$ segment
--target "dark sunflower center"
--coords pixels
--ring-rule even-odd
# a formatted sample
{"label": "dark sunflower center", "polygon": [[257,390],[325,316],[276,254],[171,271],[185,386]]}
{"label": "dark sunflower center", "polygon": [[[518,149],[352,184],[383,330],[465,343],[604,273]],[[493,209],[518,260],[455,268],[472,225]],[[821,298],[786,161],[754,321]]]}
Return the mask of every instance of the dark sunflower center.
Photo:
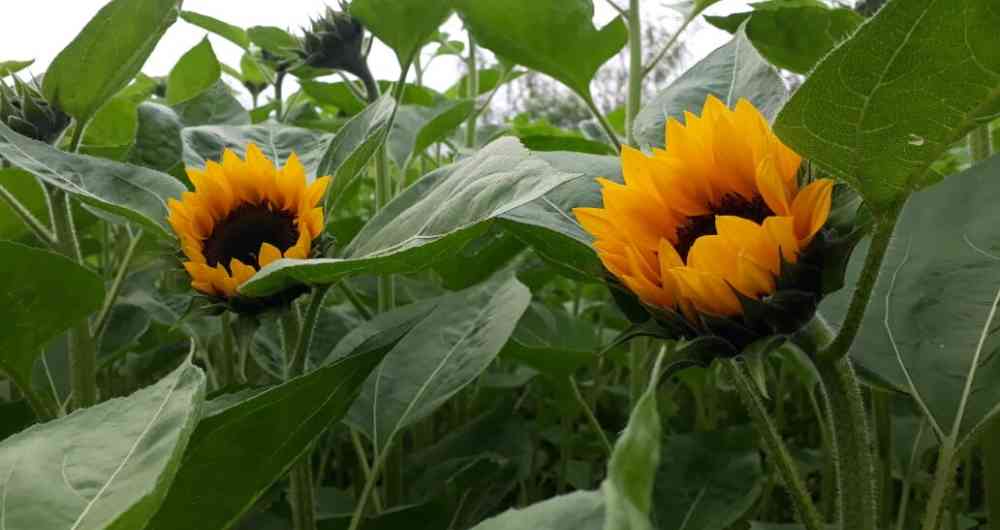
{"label": "dark sunflower center", "polygon": [[288,212],[271,210],[265,202],[259,205],[253,204],[245,204],[235,209],[224,219],[217,222],[211,235],[204,241],[203,252],[208,265],[213,267],[220,263],[228,269],[231,259],[235,258],[246,264],[258,268],[258,254],[262,244],[266,242],[273,245],[283,252],[295,244],[299,235],[294,216]]}
{"label": "dark sunflower center", "polygon": [[774,215],[761,196],[755,196],[751,201],[739,194],[729,193],[722,197],[719,203],[711,206],[711,213],[698,216],[690,217],[678,227],[676,233],[678,241],[675,249],[686,263],[688,253],[696,240],[702,236],[716,234],[715,218],[720,215],[741,217],[760,224],[768,217]]}

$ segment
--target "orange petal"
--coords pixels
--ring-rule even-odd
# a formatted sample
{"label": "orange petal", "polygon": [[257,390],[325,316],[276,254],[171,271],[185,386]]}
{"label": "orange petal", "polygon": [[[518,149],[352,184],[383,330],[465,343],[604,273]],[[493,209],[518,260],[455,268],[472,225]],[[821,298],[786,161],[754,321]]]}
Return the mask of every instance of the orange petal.
{"label": "orange petal", "polygon": [[264,242],[261,246],[258,256],[258,262],[260,267],[262,268],[274,261],[281,259],[282,255],[280,250],[272,244]]}
{"label": "orange petal", "polygon": [[767,157],[759,164],[756,174],[756,179],[757,187],[766,204],[777,216],[786,216],[791,214],[789,191],[785,181],[779,173],[774,161],[772,157]]}
{"label": "orange petal", "polygon": [[678,283],[684,296],[690,300],[698,311],[703,313],[721,316],[729,316],[742,313],[742,308],[738,299],[730,286],[717,276],[687,267],[674,269],[672,272]]}
{"label": "orange petal", "polygon": [[324,176],[317,179],[311,184],[307,188],[303,196],[302,204],[299,206],[303,210],[315,207],[321,200],[329,185],[332,181],[332,177],[328,176]]}
{"label": "orange petal", "polygon": [[811,183],[801,190],[795,198],[792,205],[792,211],[795,221],[795,233],[803,248],[808,245],[817,232],[824,226],[829,216],[832,199],[833,181],[829,179],[820,179]]}
{"label": "orange petal", "polygon": [[794,218],[790,217],[768,217],[763,224],[763,228],[773,244],[780,248],[784,260],[790,263],[795,263],[797,260],[799,249],[798,239],[795,235],[794,226]]}
{"label": "orange petal", "polygon": [[232,271],[232,276],[237,285],[241,285],[252,277],[257,272],[254,268],[245,264],[236,258],[232,258],[230,262],[230,271]]}

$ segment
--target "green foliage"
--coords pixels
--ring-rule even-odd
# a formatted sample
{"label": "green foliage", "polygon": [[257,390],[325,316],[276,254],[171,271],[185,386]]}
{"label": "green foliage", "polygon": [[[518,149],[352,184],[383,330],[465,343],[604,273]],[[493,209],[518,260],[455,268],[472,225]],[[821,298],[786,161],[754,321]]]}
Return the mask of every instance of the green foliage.
{"label": "green foliage", "polygon": [[166,97],[168,104],[175,105],[192,99],[215,84],[221,76],[221,67],[207,36],[200,43],[183,55],[171,71],[167,80]]}
{"label": "green foliage", "polygon": [[[947,4],[925,0],[898,0],[888,4],[855,35],[825,58],[784,108],[775,123],[776,132],[792,148],[832,174],[852,184],[877,212],[898,203],[910,192],[941,178],[929,174],[930,165],[970,130],[992,118],[1000,107],[1000,54],[996,53],[994,29],[1000,21],[1000,14],[990,0],[963,0]],[[955,9],[963,15],[954,17]]]}
{"label": "green foliage", "polygon": [[248,50],[251,42],[245,30],[209,16],[190,11],[181,11],[180,16],[184,21],[202,28],[226,39],[240,47]]}
{"label": "green foliage", "polygon": [[662,428],[657,402],[657,389],[660,374],[653,372],[650,387],[634,406],[628,425],[616,443],[608,465],[608,478],[604,481],[601,490],[605,498],[605,519],[604,530],[653,530],[650,518],[653,507],[653,489],[660,459]]}
{"label": "green foliage", "polygon": [[350,3],[350,13],[359,19],[368,30],[394,50],[399,63],[404,69],[408,68],[414,56],[426,41],[446,19],[452,10],[454,0],[356,0]]}

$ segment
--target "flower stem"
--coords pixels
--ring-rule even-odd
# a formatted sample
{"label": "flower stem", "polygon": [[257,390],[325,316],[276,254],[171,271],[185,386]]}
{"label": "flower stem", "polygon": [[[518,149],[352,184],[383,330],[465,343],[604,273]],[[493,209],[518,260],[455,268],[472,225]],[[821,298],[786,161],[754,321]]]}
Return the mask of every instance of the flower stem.
{"label": "flower stem", "polygon": [[215,364],[217,381],[219,388],[224,388],[235,382],[234,370],[235,350],[235,340],[230,313],[227,311],[220,316],[220,321],[222,340],[222,348],[221,355]]}
{"label": "flower stem", "polygon": [[[724,361],[724,366],[727,370],[758,432],[764,441],[768,454],[781,474],[801,520],[807,530],[824,530],[825,526],[822,517],[816,508],[794,461],[788,451],[781,436],[768,414],[767,410],[756,386],[743,362],[737,359]],[[873,527],[848,527],[843,528],[875,528]]]}
{"label": "flower stem", "polygon": [[[467,85],[468,97],[474,101],[478,98],[479,92],[479,75],[477,67],[477,49],[476,42],[473,36],[469,33],[469,47],[467,59]],[[476,144],[476,125],[478,114],[474,112],[469,115],[466,125],[466,147],[470,148],[474,148]]]}
{"label": "flower stem", "polygon": [[626,102],[626,118],[625,125],[628,145],[636,146],[633,127],[634,121],[639,111],[642,97],[642,83],[644,75],[642,61],[642,30],[640,8],[640,0],[630,0],[627,22],[628,23],[629,55],[628,90]]}
{"label": "flower stem", "polygon": [[291,470],[289,476],[289,498],[291,506],[293,526],[294,530],[316,530],[315,491],[310,460],[311,451],[307,451],[300,461]]}
{"label": "flower stem", "polygon": [[594,102],[592,97],[588,94],[582,97],[584,102],[604,131],[610,144],[615,148],[615,150],[620,152],[621,148],[621,141],[615,132],[613,128],[606,118]]}
{"label": "flower stem", "polygon": [[21,220],[31,231],[33,235],[46,245],[53,248],[57,247],[58,243],[55,236],[49,228],[41,221],[11,193],[4,187],[0,184],[0,198]]}
{"label": "flower stem", "polygon": [[274,87],[275,121],[281,122],[283,118],[283,83],[285,75],[285,71],[278,71],[275,76]]}
{"label": "flower stem", "polygon": [[989,125],[987,124],[975,129],[969,134],[968,139],[971,157],[974,163],[984,160],[992,154],[992,139]]}
{"label": "flower stem", "polygon": [[936,530],[940,528],[946,502],[954,485],[954,477],[956,470],[956,450],[950,439],[940,446],[932,488],[928,500],[922,530]]}
{"label": "flower stem", "polygon": [[129,245],[126,250],[125,254],[122,258],[117,271],[110,288],[105,296],[105,299],[100,312],[97,317],[93,329],[93,335],[96,340],[100,340],[107,327],[114,304],[119,294],[136,249],[143,235],[141,230],[136,235],[130,238]]}
{"label": "flower stem", "polygon": [[870,246],[844,321],[838,333],[832,342],[817,353],[817,360],[834,362],[847,356],[851,346],[859,331],[869,302],[871,297],[903,206],[906,198],[877,218]]}
{"label": "flower stem", "polygon": [[600,424],[593,411],[582,394],[577,383],[575,376],[571,375],[569,381],[575,397],[590,424],[599,437],[609,456],[613,451],[613,447],[604,430]]}

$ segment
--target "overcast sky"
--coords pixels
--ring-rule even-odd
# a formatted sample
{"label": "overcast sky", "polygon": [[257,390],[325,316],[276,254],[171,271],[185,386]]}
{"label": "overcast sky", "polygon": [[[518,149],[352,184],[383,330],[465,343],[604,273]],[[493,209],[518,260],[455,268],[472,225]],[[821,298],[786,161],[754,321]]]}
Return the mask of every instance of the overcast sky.
{"label": "overcast sky", "polygon": [[[29,70],[34,73],[41,73],[55,56],[82,28],[93,15],[105,4],[107,0],[9,0],[4,7],[4,15],[0,20],[0,61],[33,59],[37,61]],[[297,33],[300,26],[307,24],[310,17],[322,12],[327,4],[335,5],[334,1],[314,0],[250,1],[246,0],[185,0],[184,9],[205,14],[244,28],[256,25],[267,25],[293,29]],[[142,70],[149,75],[166,75],[179,57],[203,38],[207,32],[180,19],[165,35]],[[691,54],[689,63],[698,59],[728,40],[728,34],[702,23],[691,29],[686,42]],[[438,90],[445,90],[461,75],[462,67],[456,58],[443,57],[434,61],[425,75],[425,84]],[[397,79],[399,68],[392,52],[378,42],[371,56],[371,68],[376,77],[383,79]],[[643,16],[650,22],[676,20],[678,16],[666,7],[668,0],[643,0]],[[242,49],[216,35],[209,36],[218,57],[228,65],[238,67]],[[710,9],[709,14],[721,14],[746,10],[747,2],[739,0],[723,0]],[[595,22],[601,26],[611,20],[616,14],[604,0],[595,0]],[[461,22],[453,16],[442,29],[456,36],[461,34]],[[627,4],[626,0],[616,0],[621,4]],[[114,33],[109,33],[108,38],[114,39]]]}

